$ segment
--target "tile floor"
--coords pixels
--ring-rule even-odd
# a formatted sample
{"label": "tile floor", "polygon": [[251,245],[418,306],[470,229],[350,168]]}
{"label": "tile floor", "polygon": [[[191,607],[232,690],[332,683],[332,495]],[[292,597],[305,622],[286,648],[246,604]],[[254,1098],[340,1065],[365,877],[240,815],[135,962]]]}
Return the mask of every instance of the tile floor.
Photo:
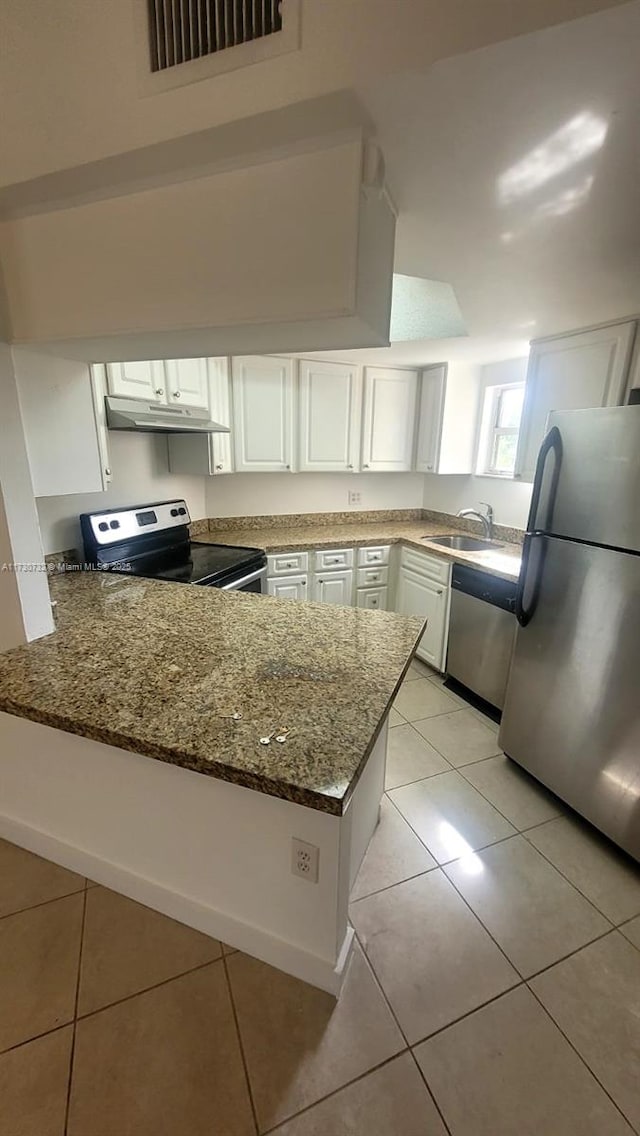
{"label": "tile floor", "polygon": [[640,871],[501,754],[494,725],[442,687],[440,677],[415,663],[395,702],[381,820],[352,893],[351,917],[358,937],[339,1001],[217,942],[9,844],[0,842],[0,1136],[322,1136],[616,1136],[640,1131]]}

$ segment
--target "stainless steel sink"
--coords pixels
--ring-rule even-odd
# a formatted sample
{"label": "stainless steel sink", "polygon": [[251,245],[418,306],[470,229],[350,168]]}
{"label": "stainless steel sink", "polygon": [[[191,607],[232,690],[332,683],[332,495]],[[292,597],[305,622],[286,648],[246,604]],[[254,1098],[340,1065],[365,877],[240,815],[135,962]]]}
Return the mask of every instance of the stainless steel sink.
{"label": "stainless steel sink", "polygon": [[467,535],[453,534],[436,537],[425,536],[422,539],[434,544],[454,550],[465,551],[478,551],[488,549],[497,549],[503,546],[499,543],[494,541]]}

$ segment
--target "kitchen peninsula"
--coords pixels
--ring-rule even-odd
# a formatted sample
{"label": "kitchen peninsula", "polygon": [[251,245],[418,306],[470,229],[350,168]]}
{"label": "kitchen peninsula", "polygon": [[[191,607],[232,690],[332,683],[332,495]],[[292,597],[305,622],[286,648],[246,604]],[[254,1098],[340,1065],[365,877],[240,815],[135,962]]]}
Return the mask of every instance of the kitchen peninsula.
{"label": "kitchen peninsula", "polygon": [[[387,713],[423,630],[423,620],[330,605],[287,603],[273,599],[94,572],[79,572],[51,578],[57,628],[55,634],[0,656],[0,731],[3,753],[0,816],[0,835],[336,994],[351,942],[347,919],[348,892],[376,823],[384,776]],[[318,882],[294,873],[293,840],[318,850]]]}

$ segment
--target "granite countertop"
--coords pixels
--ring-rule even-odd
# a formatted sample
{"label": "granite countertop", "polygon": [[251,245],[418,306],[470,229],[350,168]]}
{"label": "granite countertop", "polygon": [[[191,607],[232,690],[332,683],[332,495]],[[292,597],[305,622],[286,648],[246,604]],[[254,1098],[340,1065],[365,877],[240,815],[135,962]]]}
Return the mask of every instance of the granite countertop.
{"label": "granite countertop", "polygon": [[[50,578],[58,630],[48,637],[0,655],[0,710],[337,815],[343,812],[410,661],[424,626],[422,619],[323,604],[280,601],[272,598],[94,572],[74,572]],[[292,731],[285,744],[260,745],[259,738],[285,727]],[[237,723],[229,717],[235,710],[243,715]]]}
{"label": "granite countertop", "polygon": [[498,577],[510,580],[518,580],[522,550],[521,545],[496,538],[496,547],[489,550],[473,551],[450,550],[430,543],[428,538],[454,532],[468,531],[452,525],[451,521],[413,520],[348,521],[339,523],[293,524],[284,517],[282,523],[270,523],[264,527],[255,526],[250,523],[236,527],[218,527],[216,520],[210,518],[208,531],[201,531],[194,539],[199,542],[212,542],[260,547],[268,553],[399,543],[428,552],[450,561],[473,566]]}

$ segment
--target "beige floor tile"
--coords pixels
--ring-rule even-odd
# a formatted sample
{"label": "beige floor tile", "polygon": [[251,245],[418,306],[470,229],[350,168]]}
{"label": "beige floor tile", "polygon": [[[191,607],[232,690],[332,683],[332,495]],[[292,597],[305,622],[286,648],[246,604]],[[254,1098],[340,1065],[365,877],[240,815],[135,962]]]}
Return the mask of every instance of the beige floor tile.
{"label": "beige floor tile", "polygon": [[438,862],[445,863],[516,833],[514,827],[457,772],[452,770],[390,791],[389,796]]}
{"label": "beige floor tile", "polygon": [[66,1105],[73,1029],[70,1025],[4,1053],[0,1058],[0,1136],[64,1136]]}
{"label": "beige floor tile", "polygon": [[382,798],[380,819],[361,866],[351,894],[353,901],[434,868],[437,864],[389,799]]}
{"label": "beige floor tile", "polygon": [[399,712],[392,706],[389,712],[388,723],[389,727],[394,727],[405,724],[405,720]]}
{"label": "beige floor tile", "polygon": [[501,753],[496,734],[470,709],[461,709],[452,713],[444,713],[436,717],[421,716],[426,720],[414,719],[416,728],[455,768]]}
{"label": "beige floor tile", "polygon": [[415,1054],[426,1078],[453,1136],[632,1136],[632,1132],[600,1086],[529,991],[521,986],[419,1046]]}
{"label": "beige floor tile", "polygon": [[533,778],[508,758],[503,754],[463,767],[463,775],[519,830],[534,826],[561,815],[563,811],[562,804]]}
{"label": "beige floor tile", "polygon": [[351,957],[339,1000],[239,952],[228,958],[227,965],[253,1094],[261,1130],[273,1127],[399,1052],[404,1042],[360,949],[356,943]]}
{"label": "beige floor tile", "polygon": [[640,1129],[640,953],[620,934],[613,932],[604,938],[586,947],[531,981],[531,986],[566,1036],[633,1126]]}
{"label": "beige floor tile", "polygon": [[388,740],[385,788],[390,789],[452,769],[449,763],[427,742],[417,732],[409,723],[393,727],[389,732]]}
{"label": "beige floor tile", "polygon": [[441,673],[419,659],[414,658],[410,667],[410,673],[413,673],[417,677],[421,677],[443,681],[444,677]]}
{"label": "beige floor tile", "polygon": [[429,718],[434,715],[444,715],[457,709],[462,703],[428,679],[419,678],[414,681],[402,684],[394,702],[394,707],[407,721],[411,721]]}
{"label": "beige floor tile", "polygon": [[497,736],[499,732],[499,723],[497,722],[475,706],[469,706],[471,711],[481,722],[485,724],[492,733]]}
{"label": "beige floor tile", "polygon": [[253,1136],[254,1126],[224,967],[221,961],[136,996],[79,1021],[77,1025],[69,1116],[69,1136],[212,1136]]}
{"label": "beige floor tile", "polygon": [[0,917],[26,908],[82,890],[85,885],[84,878],[51,862],[3,840],[0,840]]}
{"label": "beige floor tile", "polygon": [[225,943],[220,943],[223,955],[229,955],[235,953],[237,949]]}
{"label": "beige floor tile", "polygon": [[87,892],[87,899],[81,968],[78,1013],[85,1014],[162,982],[222,956],[219,942],[104,887],[96,887]]}
{"label": "beige floor tile", "polygon": [[478,853],[475,864],[469,866],[463,859],[447,866],[445,871],[518,970],[526,977],[548,966],[607,931],[611,924],[586,900],[520,835]]}
{"label": "beige floor tile", "polygon": [[441,1028],[517,983],[518,976],[455,890],[440,871],[434,871],[351,904],[350,917],[407,1039],[412,1044]]}
{"label": "beige floor tile", "polygon": [[613,923],[618,924],[640,914],[640,868],[589,825],[572,816],[566,816],[527,832],[527,838],[545,856]]}
{"label": "beige floor tile", "polygon": [[273,1136],[446,1136],[446,1130],[411,1055],[405,1052],[382,1067],[336,1093],[274,1131]]}
{"label": "beige floor tile", "polygon": [[74,1014],[84,896],[82,892],[0,919],[0,1050],[6,1049],[69,1022]]}
{"label": "beige floor tile", "polygon": [[620,927],[620,931],[624,934],[626,938],[640,950],[640,917],[636,918]]}

